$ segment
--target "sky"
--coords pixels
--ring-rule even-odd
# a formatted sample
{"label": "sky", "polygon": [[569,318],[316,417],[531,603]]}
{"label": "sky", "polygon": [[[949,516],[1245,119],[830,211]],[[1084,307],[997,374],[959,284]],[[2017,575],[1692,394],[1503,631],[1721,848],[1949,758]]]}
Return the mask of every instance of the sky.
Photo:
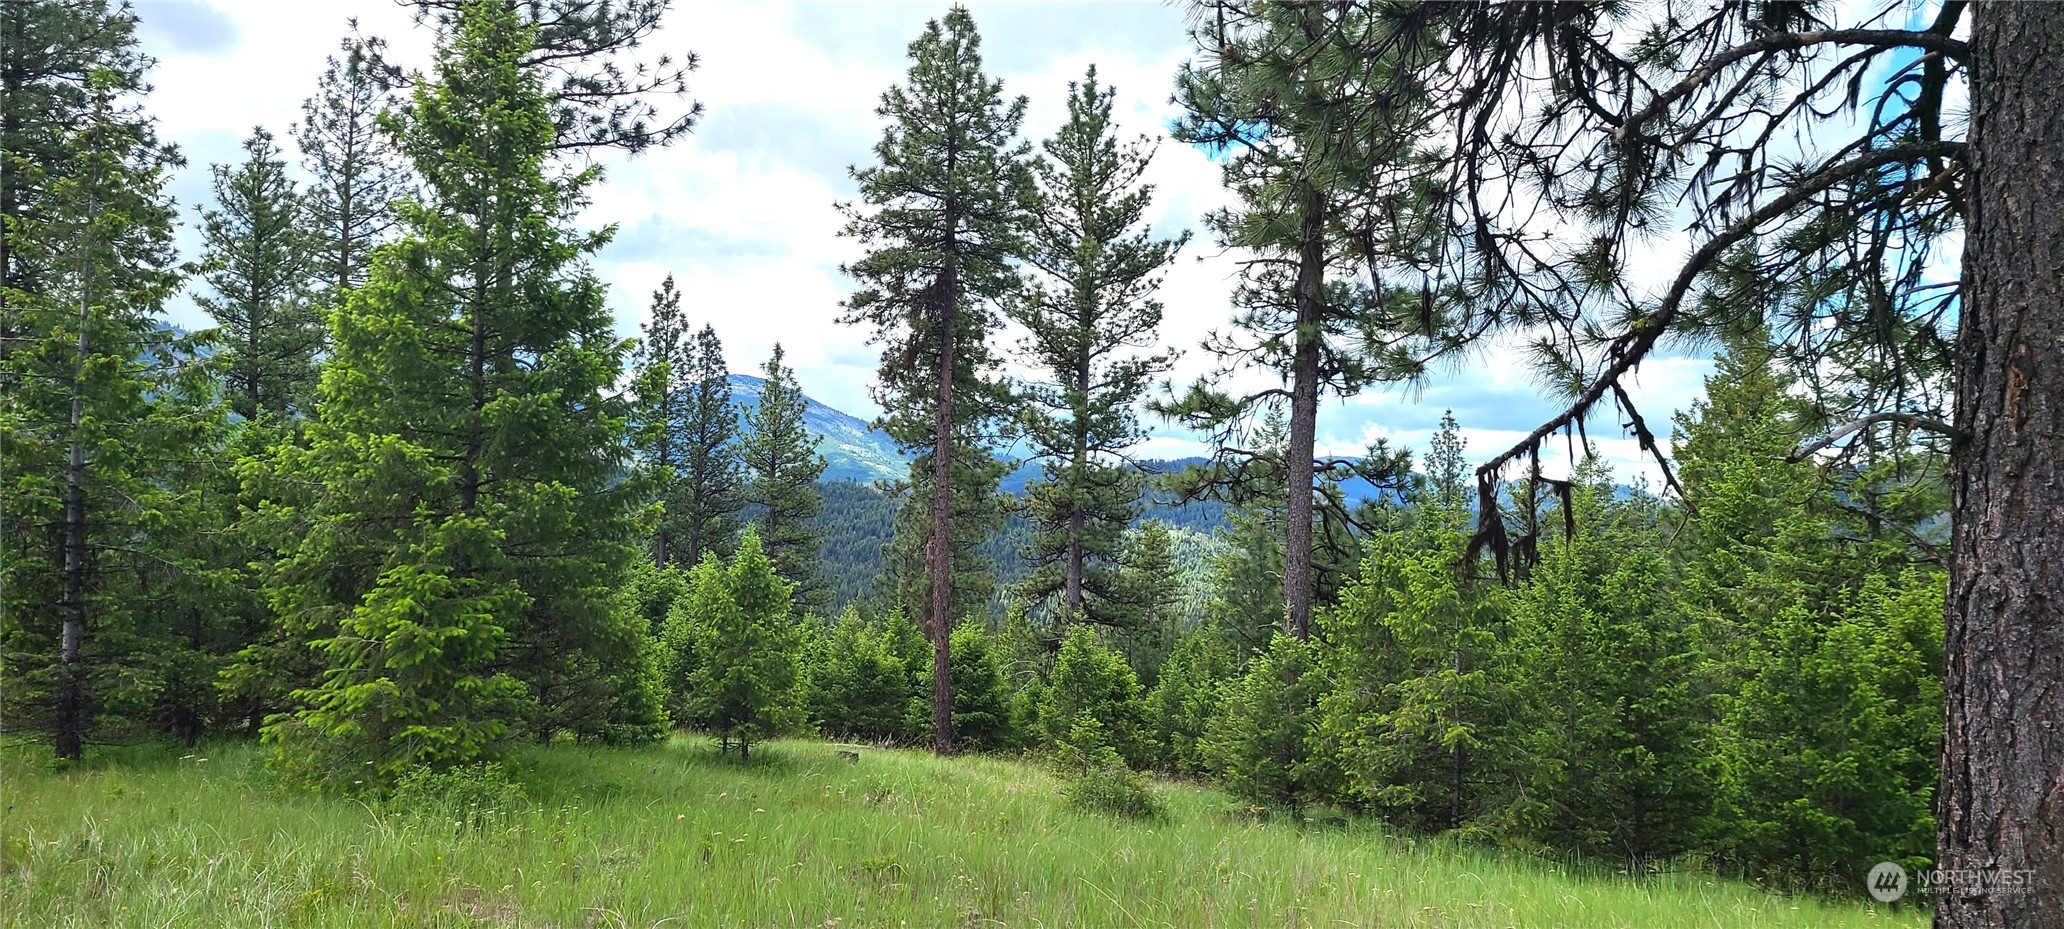
{"label": "sky", "polygon": [[[836,205],[857,195],[847,168],[869,163],[882,124],[874,112],[883,91],[904,78],[907,45],[946,2],[733,3],[722,0],[678,0],[648,49],[700,57],[689,92],[706,110],[694,132],[668,149],[602,160],[606,173],[581,221],[588,227],[616,224],[616,237],[593,260],[622,333],[634,337],[660,280],[673,274],[692,322],[714,325],[734,373],[755,373],[779,341],[806,394],[862,418],[879,412],[867,393],[879,358],[865,331],[835,322],[854,283],[838,269],[860,251],[838,234],[843,224]],[[1238,266],[1201,225],[1203,216],[1226,201],[1217,166],[1202,151],[1168,139],[1173,76],[1192,51],[1181,6],[1158,2],[1050,2],[968,3],[982,36],[986,70],[1003,81],[1005,94],[1029,97],[1024,136],[1043,140],[1063,122],[1068,85],[1094,63],[1101,82],[1116,88],[1115,117],[1123,132],[1161,139],[1147,180],[1157,188],[1149,217],[1158,234],[1195,233],[1162,287],[1164,344],[1184,351],[1172,375],[1179,385],[1214,366],[1198,346],[1209,331],[1226,326]],[[429,64],[431,35],[391,0],[136,0],[144,49],[158,60],[147,107],[189,161],[170,186],[187,218],[181,248],[190,257],[198,250],[197,207],[211,200],[208,165],[240,160],[240,142],[258,125],[272,131],[295,158],[287,131],[354,17],[362,32],[387,38],[396,59],[415,68]],[[1423,452],[1444,411],[1453,410],[1472,458],[1495,455],[1559,411],[1510,347],[1493,344],[1438,372],[1422,389],[1325,401],[1317,429],[1320,454],[1357,454],[1377,437]],[[1698,399],[1710,360],[1678,355],[1651,358],[1638,371],[1631,391],[1650,426],[1666,436],[1671,414]],[[1589,435],[1623,482],[1660,473],[1606,411],[1594,418]],[[1202,454],[1198,438],[1149,417],[1148,457]],[[184,297],[169,310],[174,323],[198,327],[209,321]],[[1544,468],[1563,471],[1561,442],[1544,447]]]}

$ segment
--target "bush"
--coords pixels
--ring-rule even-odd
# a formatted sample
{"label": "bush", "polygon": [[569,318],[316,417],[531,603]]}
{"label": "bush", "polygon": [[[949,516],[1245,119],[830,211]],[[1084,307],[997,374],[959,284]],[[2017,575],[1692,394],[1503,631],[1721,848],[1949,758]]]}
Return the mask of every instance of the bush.
{"label": "bush", "polygon": [[1051,754],[1063,777],[1062,796],[1069,806],[1085,811],[1139,820],[1159,819],[1165,817],[1165,810],[1138,773],[1128,767],[1118,752],[1107,743],[1101,725],[1085,712],[1076,716],[1067,736],[1053,747]]}

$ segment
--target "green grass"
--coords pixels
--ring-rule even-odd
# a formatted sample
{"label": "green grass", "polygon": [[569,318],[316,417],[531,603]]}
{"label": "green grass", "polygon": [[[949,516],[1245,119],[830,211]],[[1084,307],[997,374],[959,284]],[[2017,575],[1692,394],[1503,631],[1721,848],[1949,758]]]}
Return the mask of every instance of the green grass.
{"label": "green grass", "polygon": [[1743,885],[1690,874],[1636,881],[1443,843],[1411,842],[1362,825],[1324,827],[1244,821],[1225,795],[1178,784],[1155,785],[1171,815],[1158,823],[1121,822],[1064,808],[1049,774],[1019,762],[867,749],[858,765],[841,761],[830,744],[785,741],[757,750],[752,766],[717,760],[708,741],[682,738],[653,749],[528,748],[509,763],[531,799],[524,810],[491,814],[485,826],[457,825],[450,811],[409,810],[290,794],[266,787],[256,746],[224,744],[187,758],[165,749],[131,750],[80,769],[56,773],[26,748],[0,753],[0,925],[28,927],[661,927],[1338,927],[1775,927],[1922,926],[1922,914],[1767,895]]}

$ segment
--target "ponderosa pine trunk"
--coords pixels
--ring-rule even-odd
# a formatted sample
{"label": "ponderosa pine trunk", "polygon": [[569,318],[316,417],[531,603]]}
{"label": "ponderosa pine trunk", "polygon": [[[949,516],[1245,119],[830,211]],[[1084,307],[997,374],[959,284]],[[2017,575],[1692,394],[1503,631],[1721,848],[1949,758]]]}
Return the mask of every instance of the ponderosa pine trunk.
{"label": "ponderosa pine trunk", "polygon": [[930,538],[927,547],[927,567],[931,590],[930,631],[933,637],[934,729],[935,752],[944,756],[953,752],[950,674],[951,541],[950,526],[953,419],[957,273],[950,257],[934,295],[940,304],[937,313],[941,338],[935,426]]}
{"label": "ponderosa pine trunk", "polygon": [[1952,454],[1953,526],[1946,622],[1945,737],[1938,808],[1938,867],[1993,878],[2020,871],[2023,883],[1938,896],[1935,924],[1953,929],[2038,929],[2064,926],[2064,154],[2064,85],[2056,77],[2064,56],[2064,5],[1996,2],[1978,6],[1972,23],[1970,165],[1958,358],[1956,426],[1965,434]]}
{"label": "ponderosa pine trunk", "polygon": [[1316,330],[1322,313],[1324,257],[1324,208],[1322,194],[1312,194],[1302,225],[1298,272],[1294,287],[1296,331],[1292,371],[1289,430],[1285,459],[1287,493],[1283,588],[1286,602],[1285,629],[1292,637],[1308,639],[1312,614],[1313,481],[1321,333]]}

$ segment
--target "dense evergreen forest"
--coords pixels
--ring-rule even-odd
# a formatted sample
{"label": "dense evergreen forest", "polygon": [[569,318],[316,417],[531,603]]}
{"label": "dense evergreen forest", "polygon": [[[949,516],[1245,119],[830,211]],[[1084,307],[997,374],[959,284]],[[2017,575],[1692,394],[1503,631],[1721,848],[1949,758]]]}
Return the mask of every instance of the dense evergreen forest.
{"label": "dense evergreen forest", "polygon": [[[880,140],[852,169],[844,338],[881,348],[873,396],[908,472],[876,485],[829,479],[799,378],[780,348],[749,372],[726,366],[723,315],[667,278],[633,339],[620,338],[592,260],[614,232],[577,219],[606,176],[589,154],[695,144],[694,58],[651,53],[666,2],[412,0],[435,60],[402,62],[377,37],[347,36],[293,127],[256,128],[190,217],[165,192],[178,149],[157,135],[136,11],[101,0],[0,4],[0,726],[69,762],[116,741],[258,739],[285,784],[377,796],[414,772],[492,761],[518,740],[640,744],[689,726],[748,760],[761,740],[792,733],[1044,758],[1094,807],[1150,816],[1142,772],[1206,779],[1256,806],[1372,816],[1403,830],[1611,862],[1631,874],[1701,867],[1783,888],[1853,896],[1872,863],[2034,875],[2024,892],[1939,895],[1939,926],[2056,926],[2064,916],[2064,635],[2058,610],[2064,223],[2063,7],[1951,2],[1851,22],[1824,4],[1195,3],[1195,57],[1173,77],[1178,124],[1122,126],[1095,67],[1064,89],[1067,121],[1049,138],[1025,137],[1026,100],[986,71],[975,16],[954,6],[910,41],[906,74],[879,97]],[[1560,414],[1509,448],[1468,448],[1452,416],[1428,446],[1320,456],[1315,423],[1327,400],[1466,376],[1495,339],[1522,346]],[[1145,172],[1160,138],[1214,152],[1231,205],[1202,218],[1209,245],[1244,256],[1226,325],[1201,347],[1163,344],[1162,278],[1198,242],[1153,230]],[[1666,350],[1715,355],[1702,400],[1667,422],[1644,416],[1628,386],[1638,364]],[[1171,467],[1136,454],[1153,423],[1205,436],[1212,454]],[[1611,472],[1593,441],[1611,434],[1652,455],[1659,482]],[[183,332],[163,314],[186,289],[216,326]],[[1169,384],[1176,349],[1211,357],[1210,375]],[[1655,291],[1628,283],[1630,264],[1663,261]],[[199,223],[202,253],[176,254],[178,223]],[[1691,239],[1659,260],[1647,249],[1664,229]],[[757,377],[753,404],[733,398],[733,373]]]}

